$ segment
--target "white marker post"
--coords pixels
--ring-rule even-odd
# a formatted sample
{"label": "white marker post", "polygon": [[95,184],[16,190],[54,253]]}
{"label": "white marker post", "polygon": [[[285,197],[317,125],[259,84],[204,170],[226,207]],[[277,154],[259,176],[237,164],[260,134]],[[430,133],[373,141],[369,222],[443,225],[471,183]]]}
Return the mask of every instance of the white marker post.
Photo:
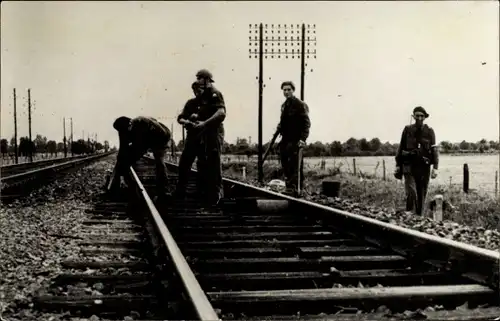
{"label": "white marker post", "polygon": [[435,206],[433,213],[433,219],[436,221],[442,221],[443,217],[443,195],[442,195],[439,194],[434,196]]}

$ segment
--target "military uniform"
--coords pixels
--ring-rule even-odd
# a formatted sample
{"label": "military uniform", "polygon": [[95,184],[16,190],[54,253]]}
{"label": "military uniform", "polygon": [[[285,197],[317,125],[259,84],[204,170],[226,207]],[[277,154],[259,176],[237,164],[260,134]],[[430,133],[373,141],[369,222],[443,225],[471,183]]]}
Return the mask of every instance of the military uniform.
{"label": "military uniform", "polygon": [[402,134],[399,148],[396,157],[396,165],[401,168],[401,171],[404,178],[406,195],[406,210],[409,211],[415,210],[416,214],[421,215],[423,210],[427,193],[430,178],[431,166],[432,163],[437,170],[438,164],[438,153],[437,149],[433,148],[436,144],[435,134],[433,129],[424,123],[421,127],[415,124],[406,126],[405,127]]}
{"label": "military uniform", "polygon": [[[185,190],[191,167],[195,159],[197,159],[197,170],[200,172],[204,172],[203,168],[205,161],[205,151],[201,142],[201,138],[200,131],[193,128],[187,128],[187,133],[183,151],[180,158],[179,165],[179,178],[176,193],[178,197],[183,197],[185,194]],[[200,107],[200,98],[192,98],[187,101],[183,110],[177,119],[178,123],[182,119],[189,119],[194,114],[198,114]],[[198,183],[197,189],[199,194],[204,194],[204,184],[202,175],[197,175]]]}
{"label": "military uniform", "polygon": [[151,148],[155,161],[156,168],[157,188],[158,195],[163,195],[165,192],[165,186],[167,178],[167,173],[164,159],[169,142],[171,138],[171,132],[166,126],[155,119],[151,117],[144,117],[140,116],[131,120],[127,128],[117,126],[118,119],[113,126],[119,131],[120,148],[118,152],[114,183],[119,184],[116,178],[124,175],[128,168],[136,162]]}
{"label": "military uniform", "polygon": [[[309,109],[307,105],[295,96],[291,96],[282,104],[280,122],[278,126],[278,130],[282,137],[281,141],[279,145],[281,162],[284,174],[286,178],[286,188],[288,193],[296,193],[299,176],[298,174],[299,148],[298,144],[301,140],[305,142],[309,136],[310,124],[310,119],[308,113]],[[300,160],[300,174],[301,186],[304,179],[303,168],[303,156]]]}
{"label": "military uniform", "polygon": [[[203,128],[200,134],[205,156],[205,160],[203,168],[200,174],[203,176],[204,185],[207,194],[206,196],[208,201],[217,203],[223,196],[222,170],[221,163],[221,154],[224,141],[224,127],[222,122],[215,122],[217,123],[208,124]],[[212,86],[205,89],[200,98],[201,107],[200,105],[199,121],[205,121],[214,115],[220,109],[226,109],[222,93]]]}

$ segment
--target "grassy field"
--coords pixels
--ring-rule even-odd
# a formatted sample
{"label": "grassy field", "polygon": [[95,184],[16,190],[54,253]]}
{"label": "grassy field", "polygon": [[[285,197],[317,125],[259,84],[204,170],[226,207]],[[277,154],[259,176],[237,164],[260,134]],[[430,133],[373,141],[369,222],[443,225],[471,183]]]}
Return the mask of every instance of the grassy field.
{"label": "grassy field", "polygon": [[[459,186],[463,184],[463,168],[464,164],[468,164],[469,170],[470,188],[494,195],[495,193],[495,173],[499,170],[498,155],[492,154],[460,155],[450,155],[440,155],[439,175],[433,182],[443,185]],[[326,168],[334,170],[337,168],[343,172],[353,174],[356,167],[356,173],[365,176],[383,178],[385,169],[386,179],[394,179],[392,175],[394,170],[395,162],[394,157],[390,156],[369,156],[367,157],[311,157],[305,159],[305,166],[310,169],[317,169],[323,159],[325,162]],[[224,155],[223,162],[238,162],[247,161],[246,156]],[[273,163],[279,166],[278,160],[271,160],[270,156],[265,163]],[[256,162],[256,157],[253,157],[249,160]],[[277,155],[269,155],[274,157]]]}
{"label": "grassy field", "polygon": [[[305,197],[321,191],[321,181],[328,179],[338,179],[341,183],[341,197],[366,206],[375,206],[399,210],[404,209],[404,190],[403,181],[392,179],[384,181],[379,177],[365,173],[360,178],[359,174],[355,176],[352,172],[345,171],[339,166],[334,167],[330,166],[323,170],[318,167],[310,167],[305,170],[306,180],[304,186]],[[454,206],[455,210],[443,212],[444,219],[471,226],[479,226],[489,229],[497,229],[499,225],[500,203],[489,193],[485,193],[478,190],[472,191],[468,194],[463,193],[459,185],[440,184],[432,180],[427,199],[431,201],[434,195],[441,194]],[[242,166],[246,167],[247,181],[257,185],[257,167],[255,162],[227,162],[223,164],[224,175],[237,179],[242,179]],[[280,165],[275,162],[264,164],[265,183],[275,178],[282,178]],[[393,174],[388,172],[388,176]]]}

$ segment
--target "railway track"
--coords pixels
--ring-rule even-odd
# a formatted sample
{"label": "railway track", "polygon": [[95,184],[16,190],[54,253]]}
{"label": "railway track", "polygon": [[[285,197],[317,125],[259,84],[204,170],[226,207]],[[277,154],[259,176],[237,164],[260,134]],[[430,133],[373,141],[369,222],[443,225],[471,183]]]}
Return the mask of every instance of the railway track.
{"label": "railway track", "polygon": [[217,316],[206,299],[200,302],[204,294],[198,284],[149,196],[132,169],[127,180],[129,187],[117,196],[105,197],[94,202],[87,211],[88,217],[79,233],[65,236],[78,239],[79,256],[69,258],[62,263],[62,273],[54,279],[46,293],[35,298],[34,307],[40,311],[49,312],[65,312],[67,317],[72,316],[87,317],[98,316],[100,320],[152,320],[195,319],[216,320]]}
{"label": "railway track", "polygon": [[86,156],[76,156],[72,157],[62,158],[57,158],[32,162],[22,163],[18,164],[4,165],[0,167],[0,178],[2,178],[21,173],[46,166],[52,165],[78,159],[85,157]]}
{"label": "railway track", "polygon": [[[83,315],[95,314],[103,318],[122,319],[127,315],[135,315],[134,320],[187,319],[205,320],[226,319],[231,320],[296,319],[365,320],[424,318],[431,320],[492,320],[500,315],[498,288],[498,253],[394,226],[368,218],[295,199],[230,180],[225,180],[226,199],[217,207],[206,207],[195,199],[172,200],[156,207],[151,201],[154,184],[154,164],[150,158],[143,158],[134,170],[130,169],[129,190],[118,202],[102,201],[89,210],[88,231],[82,237],[80,258],[65,263],[66,272],[53,283],[53,295],[37,298],[36,307],[46,310],[67,310]],[[176,165],[168,164],[170,186],[174,186],[176,179]],[[192,177],[187,192],[194,194],[195,181]],[[67,289],[75,283],[81,292],[72,293]]]}
{"label": "railway track", "polygon": [[3,204],[17,199],[27,194],[35,188],[48,183],[52,181],[60,175],[63,175],[68,172],[76,170],[90,163],[112,154],[113,152],[105,153],[83,157],[76,157],[44,161],[7,166],[2,167],[2,171],[0,179],[1,192],[0,199]]}

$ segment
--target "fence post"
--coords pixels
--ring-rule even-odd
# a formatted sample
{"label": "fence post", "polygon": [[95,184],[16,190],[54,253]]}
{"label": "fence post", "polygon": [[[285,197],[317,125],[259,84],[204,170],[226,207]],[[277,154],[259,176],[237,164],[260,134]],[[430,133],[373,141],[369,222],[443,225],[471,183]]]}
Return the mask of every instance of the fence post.
{"label": "fence post", "polygon": [[466,193],[470,192],[469,191],[469,171],[468,164],[465,163],[463,167],[463,191]]}
{"label": "fence post", "polygon": [[498,171],[495,171],[495,197],[498,197]]}
{"label": "fence post", "polygon": [[356,160],[357,159],[353,158],[353,172],[355,177],[357,174],[356,164]]}
{"label": "fence post", "polygon": [[382,160],[383,170],[383,179],[385,182],[386,178],[386,166],[385,159]]}

